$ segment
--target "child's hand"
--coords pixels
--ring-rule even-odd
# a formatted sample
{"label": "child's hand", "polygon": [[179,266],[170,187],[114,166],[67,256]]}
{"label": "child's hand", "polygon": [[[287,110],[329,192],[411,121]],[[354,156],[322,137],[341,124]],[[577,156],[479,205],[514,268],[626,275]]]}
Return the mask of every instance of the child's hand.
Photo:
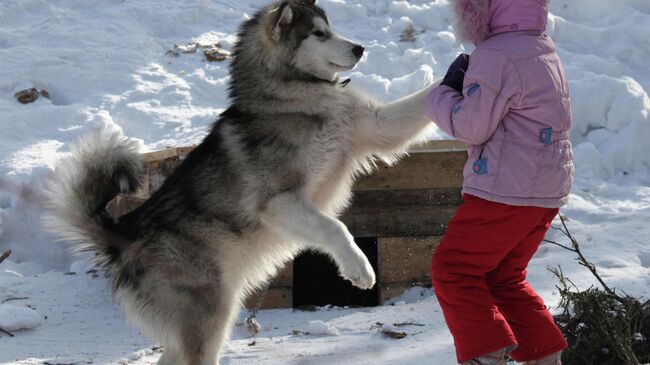
{"label": "child's hand", "polygon": [[440,85],[446,85],[458,91],[458,92],[462,92],[463,87],[463,83],[464,77],[469,65],[469,55],[465,54],[460,54],[452,63],[449,67],[446,75]]}

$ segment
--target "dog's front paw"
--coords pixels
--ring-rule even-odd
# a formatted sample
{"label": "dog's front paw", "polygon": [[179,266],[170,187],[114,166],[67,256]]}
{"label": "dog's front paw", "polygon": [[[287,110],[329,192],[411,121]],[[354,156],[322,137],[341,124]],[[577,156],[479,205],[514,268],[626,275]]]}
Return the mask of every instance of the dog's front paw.
{"label": "dog's front paw", "polygon": [[375,273],[370,263],[364,254],[357,248],[358,252],[354,252],[352,257],[348,257],[348,262],[340,267],[340,275],[345,279],[350,281],[355,286],[361,289],[371,289],[375,284],[376,280]]}

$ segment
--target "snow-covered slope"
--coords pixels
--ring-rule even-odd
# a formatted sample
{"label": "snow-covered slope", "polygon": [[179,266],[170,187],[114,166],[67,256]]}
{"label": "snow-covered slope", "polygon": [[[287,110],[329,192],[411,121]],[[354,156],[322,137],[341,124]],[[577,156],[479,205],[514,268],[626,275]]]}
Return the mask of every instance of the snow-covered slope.
{"label": "snow-covered slope", "polygon": [[[113,363],[151,345],[127,327],[107,291],[105,279],[85,273],[87,268],[39,228],[40,182],[76,138],[93,128],[110,127],[142,141],[142,151],[198,143],[209,125],[227,105],[228,62],[207,62],[201,52],[170,54],[175,44],[219,44],[226,50],[232,49],[238,24],[260,7],[258,0],[199,0],[195,1],[115,0],[4,0],[0,2],[0,251],[11,248],[14,254],[0,266],[0,299],[26,297],[7,304],[34,307],[43,318],[39,326],[10,338],[0,335],[0,363],[41,364],[46,358],[57,362],[94,361],[95,365]],[[555,38],[568,73],[573,98],[574,125],[570,136],[574,143],[577,177],[571,201],[564,211],[571,219],[572,229],[607,280],[632,294],[650,296],[650,227],[650,151],[646,148],[650,137],[650,98],[650,1],[638,0],[552,0],[548,32]],[[264,328],[256,346],[250,347],[242,329],[237,328],[224,362],[228,364],[408,364],[453,363],[453,346],[434,298],[429,292],[414,304],[412,294],[405,296],[406,304],[370,309],[332,309],[315,312],[264,311],[259,315]],[[390,100],[422,88],[428,80],[441,77],[459,51],[471,51],[471,46],[456,43],[449,1],[319,0],[339,32],[366,45],[367,57],[349,76],[354,84],[380,100]],[[575,263],[569,252],[544,244],[530,266],[530,279],[550,304],[555,303],[554,282],[546,267],[560,264],[579,286],[593,283],[588,273]],[[414,322],[426,325],[403,328],[410,335],[404,340],[385,340],[372,326],[377,322]],[[31,87],[47,90],[51,96],[26,105],[17,103],[13,93]],[[292,335],[292,330],[308,331],[310,321],[321,320],[337,329],[338,335]],[[128,363],[152,363],[160,354],[141,350]],[[400,38],[406,29],[414,29],[415,40],[401,43]],[[442,132],[436,132],[431,138],[447,138]],[[62,275],[75,270],[77,275]]]}

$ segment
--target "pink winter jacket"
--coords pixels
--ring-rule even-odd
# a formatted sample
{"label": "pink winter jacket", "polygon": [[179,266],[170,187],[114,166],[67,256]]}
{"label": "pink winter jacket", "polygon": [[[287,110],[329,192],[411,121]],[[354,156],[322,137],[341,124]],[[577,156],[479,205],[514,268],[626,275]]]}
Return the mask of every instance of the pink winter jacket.
{"label": "pink winter jacket", "polygon": [[464,169],[464,192],[488,200],[511,205],[556,208],[566,203],[573,179],[572,148],[567,136],[571,123],[569,92],[563,68],[551,38],[544,33],[548,10],[546,0],[455,0],[455,8],[460,21],[461,36],[476,43],[477,47],[471,55],[469,67],[465,76],[463,94],[445,85],[434,88],[427,98],[426,111],[429,117],[448,134],[468,144],[468,160]]}

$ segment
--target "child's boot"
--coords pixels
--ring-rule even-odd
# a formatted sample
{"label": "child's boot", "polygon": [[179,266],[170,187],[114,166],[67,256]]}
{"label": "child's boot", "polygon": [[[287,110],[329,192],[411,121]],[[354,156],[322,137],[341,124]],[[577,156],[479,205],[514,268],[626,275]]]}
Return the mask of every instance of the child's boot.
{"label": "child's boot", "polygon": [[523,362],[522,365],[562,365],[561,358],[562,351],[546,356],[540,359],[526,362]]}
{"label": "child's boot", "polygon": [[505,357],[506,349],[501,349],[473,359],[462,363],[461,365],[506,365]]}

